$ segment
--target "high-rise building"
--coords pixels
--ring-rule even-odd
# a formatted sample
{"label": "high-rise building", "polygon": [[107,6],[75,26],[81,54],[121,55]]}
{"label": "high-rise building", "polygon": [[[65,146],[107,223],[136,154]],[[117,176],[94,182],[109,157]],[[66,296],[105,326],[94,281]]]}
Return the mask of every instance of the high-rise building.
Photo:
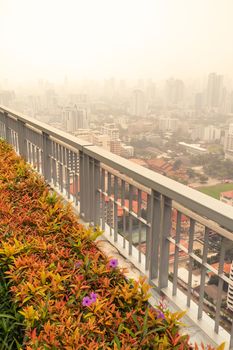
{"label": "high-rise building", "polygon": [[88,122],[87,111],[84,109],[78,109],[76,105],[72,107],[68,106],[68,107],[63,108],[62,113],[63,123],[66,130],[66,131],[70,132],[74,132],[78,130],[79,129],[87,129],[89,124]]}
{"label": "high-rise building", "polygon": [[147,112],[147,108],[145,95],[143,91],[138,89],[134,90],[131,97],[130,114],[134,116],[143,117],[145,117]]}
{"label": "high-rise building", "polygon": [[197,93],[195,96],[195,111],[196,113],[200,113],[204,106],[204,98],[203,93]]}
{"label": "high-rise building", "polygon": [[166,101],[167,105],[177,105],[184,101],[184,84],[182,80],[176,79],[170,78],[172,79],[167,80],[166,85]]}
{"label": "high-rise building", "polygon": [[213,142],[217,140],[220,140],[221,136],[221,129],[216,127],[212,125],[206,126],[208,127],[203,127],[203,125],[198,125],[200,126],[196,126],[192,131],[191,136],[192,140],[196,141],[197,140],[201,140],[207,142]]}
{"label": "high-rise building", "polygon": [[229,128],[225,133],[224,147],[225,153],[225,157],[229,159],[233,160],[233,124],[232,122],[229,126]]}
{"label": "high-rise building", "polygon": [[233,92],[228,92],[226,88],[223,89],[222,99],[221,97],[220,112],[223,114],[232,114],[233,112]]}
{"label": "high-rise building", "polygon": [[207,107],[212,108],[216,107],[216,108],[220,106],[221,101],[223,92],[223,76],[219,75],[218,75],[215,73],[211,73],[210,75],[209,73],[208,79],[206,95],[206,101]]}

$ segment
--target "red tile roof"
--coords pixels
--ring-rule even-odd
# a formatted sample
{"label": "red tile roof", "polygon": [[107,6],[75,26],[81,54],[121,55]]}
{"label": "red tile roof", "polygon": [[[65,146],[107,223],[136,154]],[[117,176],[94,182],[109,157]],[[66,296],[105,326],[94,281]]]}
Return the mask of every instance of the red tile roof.
{"label": "red tile roof", "polygon": [[230,199],[233,199],[233,190],[231,191],[221,192],[221,194],[220,195]]}
{"label": "red tile roof", "polygon": [[[223,269],[225,273],[229,274],[231,270],[231,263],[224,263],[224,269]],[[214,269],[218,270],[219,266],[219,263],[213,263],[215,264],[211,264],[211,265]],[[212,274],[212,272],[209,273]]]}

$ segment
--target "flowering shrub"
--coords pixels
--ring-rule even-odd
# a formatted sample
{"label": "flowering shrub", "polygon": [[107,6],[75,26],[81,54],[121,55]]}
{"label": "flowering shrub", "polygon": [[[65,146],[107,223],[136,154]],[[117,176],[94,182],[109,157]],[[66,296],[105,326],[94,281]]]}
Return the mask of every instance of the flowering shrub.
{"label": "flowering shrub", "polygon": [[46,185],[42,179],[4,142],[0,140],[0,268],[10,282],[11,299],[23,319],[24,329],[23,348],[29,350],[64,349],[68,350],[89,349],[95,350],[112,349],[134,350],[139,349],[195,349],[189,344],[188,336],[179,334],[180,320],[184,312],[172,313],[160,306],[154,309],[148,306],[149,288],[142,277],[139,281],[127,282],[119,268],[116,259],[108,260],[98,249],[93,240],[96,236],[96,232],[85,228],[78,222],[69,205],[65,205]]}

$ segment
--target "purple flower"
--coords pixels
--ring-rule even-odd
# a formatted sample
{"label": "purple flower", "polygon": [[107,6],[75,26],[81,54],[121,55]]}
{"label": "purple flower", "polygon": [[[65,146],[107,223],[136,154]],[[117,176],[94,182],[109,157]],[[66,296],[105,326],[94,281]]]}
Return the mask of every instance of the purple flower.
{"label": "purple flower", "polygon": [[82,261],[79,260],[74,264],[74,268],[78,268],[82,265]]}
{"label": "purple flower", "polygon": [[83,298],[82,303],[83,306],[90,306],[91,305],[93,301],[87,296]]}
{"label": "purple flower", "polygon": [[97,296],[97,294],[93,292],[91,293],[90,294],[90,298],[92,302],[96,302]]}
{"label": "purple flower", "polygon": [[87,296],[83,298],[82,303],[83,306],[89,306],[93,303],[96,302],[97,296],[97,294],[93,292],[92,293],[91,291],[90,296]]}
{"label": "purple flower", "polygon": [[118,265],[118,260],[116,259],[111,259],[109,263],[109,266],[112,268],[116,268]]}
{"label": "purple flower", "polygon": [[163,312],[159,310],[157,314],[157,318],[165,319],[165,316]]}

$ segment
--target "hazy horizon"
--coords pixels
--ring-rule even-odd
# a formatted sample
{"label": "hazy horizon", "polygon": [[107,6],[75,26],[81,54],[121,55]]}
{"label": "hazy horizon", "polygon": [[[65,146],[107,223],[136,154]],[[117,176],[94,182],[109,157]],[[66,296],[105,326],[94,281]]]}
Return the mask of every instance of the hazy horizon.
{"label": "hazy horizon", "polygon": [[105,79],[113,76],[119,79],[165,79],[172,76],[184,79],[204,76],[213,71],[233,78],[233,47],[230,40],[233,29],[232,15],[233,11],[233,0],[150,0],[146,1],[136,0],[87,0],[83,1],[75,0],[42,0],[38,1],[28,0],[0,0],[0,31],[1,35],[0,46],[0,80],[7,79],[11,81],[32,80],[42,78],[60,82],[66,75],[70,79]]}

